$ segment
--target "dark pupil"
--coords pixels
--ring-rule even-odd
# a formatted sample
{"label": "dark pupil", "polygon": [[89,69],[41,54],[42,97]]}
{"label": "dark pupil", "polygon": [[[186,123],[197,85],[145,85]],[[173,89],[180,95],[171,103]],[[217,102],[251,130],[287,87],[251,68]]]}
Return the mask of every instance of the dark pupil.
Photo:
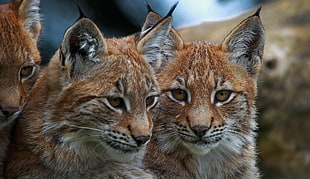
{"label": "dark pupil", "polygon": [[153,104],[155,98],[153,97],[155,96],[150,96],[152,97],[148,97],[146,100],[146,105],[149,106]]}
{"label": "dark pupil", "polygon": [[179,100],[184,100],[186,96],[186,93],[182,90],[175,90],[174,92],[173,90],[174,97]]}
{"label": "dark pupil", "polygon": [[114,107],[120,107],[122,104],[122,99],[120,98],[110,98],[109,100],[111,105]]}
{"label": "dark pupil", "polygon": [[21,70],[20,75],[22,78],[25,78],[31,75],[33,70],[33,66],[27,66],[25,68],[24,66]]}
{"label": "dark pupil", "polygon": [[228,91],[219,91],[218,93],[217,91],[216,98],[217,100],[222,102],[223,101],[227,100],[230,94],[230,92]]}
{"label": "dark pupil", "polygon": [[179,96],[183,96],[184,94],[185,93],[181,90],[178,90],[178,94]]}

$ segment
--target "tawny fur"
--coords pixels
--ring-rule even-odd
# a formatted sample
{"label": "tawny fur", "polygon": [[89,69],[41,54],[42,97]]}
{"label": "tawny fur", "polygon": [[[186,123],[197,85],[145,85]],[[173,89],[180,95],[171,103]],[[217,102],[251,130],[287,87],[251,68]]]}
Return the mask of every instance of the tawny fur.
{"label": "tawny fur", "polygon": [[[135,155],[142,150],[149,141],[153,125],[150,114],[150,109],[155,105],[159,89],[149,62],[154,59],[144,59],[151,53],[157,53],[157,48],[152,49],[148,46],[160,45],[170,29],[171,17],[164,20],[143,36],[138,34],[118,39],[105,39],[92,21],[86,18],[81,18],[67,30],[60,48],[51,60],[47,68],[42,74],[33,88],[26,105],[17,125],[14,140],[9,150],[5,177],[10,178],[152,178],[152,176],[136,166]],[[113,99],[122,99],[120,105],[113,106]]]}
{"label": "tawny fur", "polygon": [[[0,178],[2,175],[3,160],[5,160],[6,150],[10,140],[10,131],[12,124],[22,109],[22,108],[25,103],[27,96],[37,77],[37,75],[41,58],[37,46],[37,42],[40,32],[41,27],[40,23],[39,6],[40,0],[15,0],[8,4],[0,5],[0,86]],[[21,71],[24,68],[26,76],[21,76]],[[29,66],[29,72],[27,75],[27,69],[25,70]]]}
{"label": "tawny fur", "polygon": [[[165,44],[171,47],[164,48],[162,53],[167,61],[165,67],[159,70],[158,79],[163,94],[160,96],[159,103],[154,110],[153,120],[154,124],[153,135],[150,143],[147,147],[147,151],[144,161],[145,167],[152,172],[159,178],[217,179],[230,178],[241,178],[245,179],[259,178],[260,175],[256,165],[256,145],[255,141],[256,119],[256,109],[255,105],[256,91],[256,81],[261,67],[264,42],[264,30],[258,15],[258,12],[241,22],[225,39],[221,45],[214,44],[209,42],[184,42],[174,31],[170,32],[170,37]],[[217,93],[222,91],[230,93],[225,101],[220,101],[215,97]],[[183,93],[174,94],[175,90],[180,90],[186,94],[184,100],[179,100],[175,96]],[[168,56],[173,50],[175,55]]]}

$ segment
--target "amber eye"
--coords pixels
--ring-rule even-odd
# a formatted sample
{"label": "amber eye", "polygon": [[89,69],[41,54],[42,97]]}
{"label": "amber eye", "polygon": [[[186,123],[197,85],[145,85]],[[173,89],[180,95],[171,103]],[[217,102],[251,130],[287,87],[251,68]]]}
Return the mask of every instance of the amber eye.
{"label": "amber eye", "polygon": [[146,107],[149,108],[154,107],[157,101],[157,98],[159,97],[155,96],[150,96],[146,98]]}
{"label": "amber eye", "polygon": [[215,95],[215,101],[218,102],[223,102],[229,99],[230,95],[231,95],[232,91],[228,90],[219,90],[221,91],[217,91]]}
{"label": "amber eye", "polygon": [[179,101],[186,101],[187,99],[187,95],[186,91],[185,91],[181,89],[174,89],[176,90],[172,90],[171,93],[173,97],[174,98]]}
{"label": "amber eye", "polygon": [[109,96],[108,101],[112,107],[117,108],[124,108],[125,106],[123,99],[120,97],[110,97]]}
{"label": "amber eye", "polygon": [[34,71],[34,66],[28,65],[29,66],[25,66],[21,68],[20,73],[20,77],[23,79],[28,77],[32,75]]}

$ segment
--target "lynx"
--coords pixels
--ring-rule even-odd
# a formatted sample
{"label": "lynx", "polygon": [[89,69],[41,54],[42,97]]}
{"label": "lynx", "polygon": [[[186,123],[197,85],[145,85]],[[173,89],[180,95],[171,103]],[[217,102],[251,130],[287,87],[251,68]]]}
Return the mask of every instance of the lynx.
{"label": "lynx", "polygon": [[30,94],[26,105],[17,125],[14,140],[9,151],[7,165],[5,173],[7,178],[153,178],[141,169],[131,164],[146,145],[150,139],[153,126],[150,110],[157,104],[159,89],[151,65],[156,64],[157,55],[170,29],[171,23],[171,16],[167,16],[153,27],[145,31],[123,38],[104,38],[96,25],[86,17],[82,17],[66,31],[62,44],[51,60],[47,68],[41,75]]}
{"label": "lynx", "polygon": [[[163,56],[158,75],[158,82],[163,93],[159,98],[159,104],[153,109],[153,135],[149,144],[143,161],[147,169],[151,171],[159,178],[188,178],[192,179],[254,178],[259,178],[260,174],[256,166],[256,157],[255,130],[257,129],[255,100],[256,96],[256,83],[262,64],[262,59],[264,44],[264,29],[259,16],[260,8],[256,13],[244,20],[229,33],[220,45],[204,41],[192,42],[184,42],[178,34],[172,29],[169,34],[162,52]],[[161,18],[155,12],[149,11],[149,27]]]}
{"label": "lynx", "polygon": [[15,0],[8,4],[0,5],[0,83],[0,169],[0,177],[2,174],[2,168],[3,162],[9,141],[11,127],[14,120],[19,114],[26,100],[28,93],[36,79],[39,68],[39,64],[41,59],[37,46],[37,41],[39,37],[41,27],[40,23],[39,6],[40,0]]}

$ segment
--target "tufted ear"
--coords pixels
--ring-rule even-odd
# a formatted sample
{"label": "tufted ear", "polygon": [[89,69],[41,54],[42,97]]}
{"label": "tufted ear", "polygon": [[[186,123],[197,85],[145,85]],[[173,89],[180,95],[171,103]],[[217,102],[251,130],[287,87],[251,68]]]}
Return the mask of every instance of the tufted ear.
{"label": "tufted ear", "polygon": [[[144,51],[148,53],[145,56],[148,61],[152,66],[156,72],[159,72],[168,62],[176,57],[176,50],[177,50],[183,47],[183,41],[182,39],[176,31],[176,30],[170,27],[168,32],[164,32],[168,34],[161,37],[165,37],[158,40],[158,46],[155,51]],[[147,34],[152,33],[159,30],[164,31],[164,22],[171,18],[171,15],[177,5],[177,3],[172,7],[165,18],[163,18],[156,12],[152,9],[150,5],[146,3],[146,5],[148,9],[148,13],[145,21],[142,27],[140,38],[141,40],[145,37],[147,37]],[[151,46],[152,41],[150,41],[146,38],[145,41],[149,41]],[[171,22],[170,21],[170,25],[171,27]],[[144,47],[147,47],[147,43],[146,46]],[[158,35],[157,38],[159,38]]]}
{"label": "tufted ear", "polygon": [[162,20],[162,18],[157,12],[156,13],[146,1],[145,3],[148,10],[148,12],[144,23],[141,30],[141,33],[146,33],[149,29],[155,25],[161,20]]}
{"label": "tufted ear", "polygon": [[82,17],[77,22],[67,29],[64,36],[60,50],[60,59],[61,65],[65,66],[67,70],[68,76],[71,78],[78,78],[83,76],[87,74],[93,67],[102,62],[100,55],[107,53],[107,46],[105,40],[100,31],[94,23],[90,20],[88,18]]}
{"label": "tufted ear", "polygon": [[262,64],[262,58],[263,54],[264,46],[265,35],[263,26],[259,16],[260,8],[256,12],[256,13],[242,21],[238,26],[234,28],[228,36],[224,40],[221,47],[229,52],[229,60],[241,66],[247,71],[250,76],[255,77],[257,76],[261,68]]}
{"label": "tufted ear", "polygon": [[24,29],[30,34],[33,39],[38,40],[40,33],[41,27],[39,9],[40,4],[40,0],[15,0],[12,2],[18,12],[18,17],[23,20],[22,21]]}
{"label": "tufted ear", "polygon": [[140,35],[140,39],[137,43],[137,50],[144,55],[144,57],[151,65],[154,69],[158,69],[160,67],[161,63],[161,50],[165,40],[170,30],[171,26],[172,17],[170,16],[164,19],[163,19],[154,26],[152,27],[146,32]]}

